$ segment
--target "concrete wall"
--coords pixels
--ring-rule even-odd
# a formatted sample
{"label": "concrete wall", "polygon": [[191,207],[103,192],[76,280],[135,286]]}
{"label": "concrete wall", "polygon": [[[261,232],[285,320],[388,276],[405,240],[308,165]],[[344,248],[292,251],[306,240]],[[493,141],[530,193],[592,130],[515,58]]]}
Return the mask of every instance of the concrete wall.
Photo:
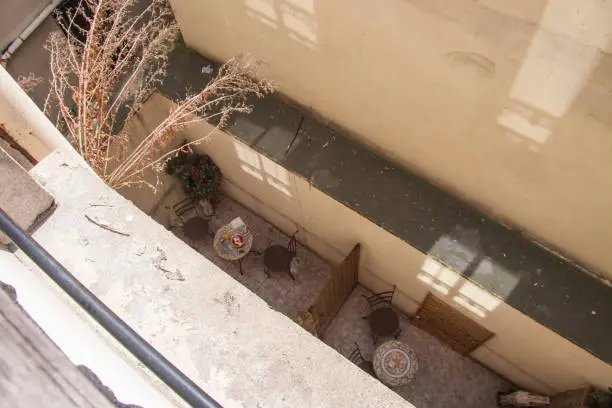
{"label": "concrete wall", "polygon": [[[495,337],[472,354],[474,358],[516,383],[533,390],[549,394],[590,384],[608,387],[612,372],[612,367],[603,362],[464,279],[457,274],[313,187],[307,181],[285,169],[226,133],[219,131],[196,148],[213,156],[225,176],[224,191],[290,235],[300,227],[299,240],[333,263],[339,263],[358,241],[362,244],[360,281],[373,290],[388,289],[390,284],[396,284],[401,292],[396,299],[398,306],[409,314],[414,313],[430,290],[496,334]],[[147,104],[146,108],[150,113],[169,108],[171,101],[156,94]],[[211,131],[210,125],[203,123],[186,130],[182,136],[192,140]],[[154,203],[162,198],[142,189],[137,199]],[[154,123],[158,119],[154,116],[143,116],[141,121]],[[442,236],[439,245],[447,244]],[[160,105],[151,109],[150,104]],[[131,200],[133,193],[126,195]]]}
{"label": "concrete wall", "polygon": [[171,0],[187,44],[205,55],[224,60],[240,52],[250,52],[267,62],[266,77],[277,80],[282,92],[344,128],[398,162],[421,173],[492,212],[507,219],[572,256],[612,277],[612,261],[608,248],[612,235],[608,220],[612,199],[612,120],[612,36],[612,0],[375,0],[326,2],[319,0]]}
{"label": "concrete wall", "polygon": [[0,68],[0,126],[9,134],[12,139],[26,151],[36,160],[41,160],[45,157],[53,150],[53,146],[49,141],[45,140],[43,135],[34,131],[34,127],[27,117],[26,112],[29,108],[36,108],[36,106],[4,68]]}
{"label": "concrete wall", "polygon": [[32,98],[39,108],[43,108],[49,89],[50,67],[50,59],[48,51],[44,49],[47,39],[51,33],[60,30],[52,14],[44,20],[44,21],[20,47],[10,59],[7,64],[6,70],[15,78],[32,73],[44,81],[34,88],[29,95]]}
{"label": "concrete wall", "polygon": [[53,149],[61,149],[71,155],[80,157],[66,139],[40,110],[33,101],[20,87],[6,70],[0,66],[0,127],[9,134],[11,138],[33,157],[36,161],[44,159]]}
{"label": "concrete wall", "polygon": [[[130,154],[168,115],[172,104],[160,94],[155,93],[134,117],[125,124],[126,130],[131,136],[126,147],[126,155]],[[144,180],[148,185],[147,187],[137,186],[124,187],[117,190],[124,196],[129,198],[138,208],[151,215],[165,196],[178,182],[175,177],[149,169],[143,173]],[[167,151],[180,147],[183,141],[179,134],[168,147]],[[116,168],[116,162],[110,161],[109,172]],[[156,159],[167,152],[163,151],[150,158],[150,160]],[[120,146],[116,144],[110,146],[115,150]]]}
{"label": "concrete wall", "polygon": [[2,0],[2,13],[0,13],[0,51],[3,51],[26,27],[50,2],[50,0]]}

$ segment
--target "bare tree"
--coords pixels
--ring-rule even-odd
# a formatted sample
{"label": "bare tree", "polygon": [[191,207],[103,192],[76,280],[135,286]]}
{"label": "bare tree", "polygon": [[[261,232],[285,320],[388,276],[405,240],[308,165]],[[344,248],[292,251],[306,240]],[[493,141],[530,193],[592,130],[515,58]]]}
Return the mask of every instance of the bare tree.
{"label": "bare tree", "polygon": [[[258,64],[248,57],[235,58],[221,67],[216,75],[203,90],[189,94],[181,100],[176,101],[169,115],[133,149],[127,149],[130,134],[121,125],[132,118],[165,77],[169,49],[177,39],[179,31],[172,12],[166,0],[152,0],[143,10],[135,7],[136,0],[80,0],[79,7],[68,14],[69,18],[58,19],[65,33],[53,33],[47,44],[51,59],[50,93],[45,108],[47,113],[53,105],[57,112],[57,125],[67,136],[73,145],[101,178],[113,188],[147,184],[142,173],[149,168],[158,168],[175,150],[159,156],[170,144],[177,131],[192,123],[213,119],[217,127],[224,127],[233,113],[249,113],[252,109],[249,96],[263,97],[274,90],[267,80],[257,80]],[[205,135],[189,144],[198,143],[210,135]]]}

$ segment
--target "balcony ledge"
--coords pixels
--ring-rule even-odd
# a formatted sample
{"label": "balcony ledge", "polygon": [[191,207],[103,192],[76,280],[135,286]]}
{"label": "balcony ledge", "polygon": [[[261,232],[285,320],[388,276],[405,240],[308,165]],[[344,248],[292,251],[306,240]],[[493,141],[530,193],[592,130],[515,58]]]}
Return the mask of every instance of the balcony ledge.
{"label": "balcony ledge", "polygon": [[[274,311],[261,299],[180,240],[99,180],[79,160],[68,154],[56,150],[37,165],[30,173],[56,200],[57,210],[34,234],[35,239],[97,296],[174,364],[225,407],[284,407],[288,406],[339,407],[414,407],[392,391],[354,366],[340,355],[280,313]],[[86,219],[85,215],[124,234],[118,234],[102,228]]]}

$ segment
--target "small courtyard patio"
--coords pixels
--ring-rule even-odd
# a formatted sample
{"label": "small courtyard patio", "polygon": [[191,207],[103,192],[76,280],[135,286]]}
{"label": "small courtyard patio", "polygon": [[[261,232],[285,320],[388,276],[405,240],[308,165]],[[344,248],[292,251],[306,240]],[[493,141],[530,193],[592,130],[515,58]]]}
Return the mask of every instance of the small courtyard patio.
{"label": "small courtyard patio", "polygon": [[[270,278],[265,275],[262,254],[268,246],[278,244],[286,246],[290,238],[259,216],[227,196],[222,195],[209,222],[209,230],[204,239],[195,243],[185,238],[182,228],[173,228],[173,232],[205,257],[263,299],[274,309],[295,320],[314,303],[331,278],[334,267],[302,245],[297,245],[297,264],[294,270],[295,280],[286,274],[273,274]],[[415,379],[408,385],[391,388],[418,408],[458,407],[495,408],[497,392],[511,389],[511,384],[471,359],[460,355],[426,332],[411,325],[410,318],[399,312],[401,333],[397,339],[410,346],[417,355],[419,366]],[[323,334],[322,341],[346,357],[357,343],[366,359],[371,359],[375,348],[368,323],[362,317],[368,314],[368,306],[363,296],[371,293],[359,285],[349,297]],[[213,247],[214,231],[239,216],[248,226],[253,236],[252,252],[242,259],[242,275],[238,261],[228,261],[220,258]],[[152,215],[161,224],[169,226],[170,207],[185,197],[178,185],[168,193]],[[387,340],[380,338],[378,345]]]}
{"label": "small courtyard patio", "polygon": [[[426,332],[412,325],[408,316],[398,312],[401,332],[397,339],[407,344],[417,354],[418,370],[414,380],[407,385],[391,388],[418,408],[446,408],[450,407],[481,408],[492,408],[497,407],[496,399],[497,391],[508,391],[513,386],[493,372],[468,357],[462,356]],[[367,320],[362,318],[370,312],[364,297],[372,293],[359,285],[352,293],[324,333],[323,341],[347,357],[357,342],[365,358],[371,360],[375,347],[372,340],[370,328]],[[380,339],[378,345],[387,339]]]}
{"label": "small courtyard patio", "polygon": [[[188,243],[181,228],[172,228],[173,232],[205,257],[263,299],[274,309],[295,320],[299,312],[307,310],[322,290],[331,276],[333,267],[301,244],[297,243],[297,253],[293,280],[286,274],[273,274],[268,278],[264,272],[263,253],[267,247],[276,244],[286,246],[290,238],[265,220],[230,198],[222,195],[209,222],[209,233],[205,240]],[[213,245],[213,239],[215,231],[238,216],[248,225],[253,237],[252,252],[243,258],[242,263],[243,274],[241,274],[239,262],[224,260],[216,254]],[[160,204],[152,217],[161,224],[168,226],[170,219],[170,207],[184,198],[182,191],[175,186]]]}

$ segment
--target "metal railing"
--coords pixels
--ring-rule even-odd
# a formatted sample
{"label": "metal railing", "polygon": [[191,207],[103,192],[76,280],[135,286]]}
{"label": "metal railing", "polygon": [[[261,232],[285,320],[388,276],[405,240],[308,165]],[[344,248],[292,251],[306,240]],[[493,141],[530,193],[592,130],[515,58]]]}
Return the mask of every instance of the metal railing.
{"label": "metal railing", "polygon": [[40,245],[25,232],[0,208],[0,230],[36,264],[81,307],[130,352],[185,401],[193,407],[202,408],[222,408],[219,404],[155,349],[112,311],[81,283]]}

